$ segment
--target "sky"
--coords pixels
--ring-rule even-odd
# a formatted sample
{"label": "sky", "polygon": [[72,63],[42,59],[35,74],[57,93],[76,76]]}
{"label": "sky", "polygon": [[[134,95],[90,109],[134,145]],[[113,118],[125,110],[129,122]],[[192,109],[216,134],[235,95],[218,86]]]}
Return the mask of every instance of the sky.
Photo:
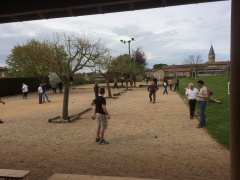
{"label": "sky", "polygon": [[14,23],[0,24],[0,66],[6,66],[5,62],[8,56],[15,45],[21,45],[34,38],[40,41],[42,41],[48,37],[52,37],[53,33],[58,33],[73,34],[86,37],[90,39],[101,39],[101,43],[109,48],[112,56],[118,56],[122,54],[128,53],[128,44],[121,43],[120,40],[125,40],[136,39],[130,43],[131,51],[141,47],[147,56],[148,68],[152,68],[154,64],[158,64],[162,63],[170,65],[175,64],[183,64],[185,59],[194,54],[201,54],[203,62],[207,62],[209,50],[212,44],[215,52],[216,61],[225,61],[230,59],[230,31],[231,9],[231,1],[224,1],[222,2],[202,3],[198,4],[159,8],[115,13],[94,15],[65,18],[61,18],[46,20],[41,20],[21,22]]}

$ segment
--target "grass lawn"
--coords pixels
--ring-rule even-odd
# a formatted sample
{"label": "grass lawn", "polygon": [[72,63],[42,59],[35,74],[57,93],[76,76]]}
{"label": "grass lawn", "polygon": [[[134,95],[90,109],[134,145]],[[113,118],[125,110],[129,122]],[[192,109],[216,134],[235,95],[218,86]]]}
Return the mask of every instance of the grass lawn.
{"label": "grass lawn", "polygon": [[[187,87],[189,83],[194,83],[194,86],[199,89],[197,86],[197,81],[199,80],[203,80],[207,89],[212,91],[213,93],[212,98],[216,99],[221,101],[221,104],[219,104],[209,101],[208,102],[205,113],[206,113],[206,129],[207,131],[214,139],[225,147],[229,149],[230,149],[229,137],[230,129],[230,96],[228,93],[228,77],[226,76],[214,76],[210,77],[206,77],[188,78],[181,78],[179,83],[179,87],[180,93],[183,97],[185,93],[185,88]],[[196,112],[199,114],[198,106],[196,106]]]}

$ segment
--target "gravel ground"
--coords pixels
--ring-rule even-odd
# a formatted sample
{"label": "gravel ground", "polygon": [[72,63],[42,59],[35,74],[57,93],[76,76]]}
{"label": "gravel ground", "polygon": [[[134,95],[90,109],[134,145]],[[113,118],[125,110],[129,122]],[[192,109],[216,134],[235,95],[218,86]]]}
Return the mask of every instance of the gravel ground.
{"label": "gravel ground", "polygon": [[[107,99],[107,107],[111,116],[105,138],[109,141],[109,145],[100,145],[95,142],[95,133],[97,121],[91,119],[92,113],[91,111],[85,114],[77,121],[70,123],[48,123],[48,119],[61,115],[63,95],[59,93],[53,94],[49,90],[50,103],[38,104],[38,95],[35,93],[30,93],[28,99],[21,99],[21,95],[11,96],[1,98],[7,103],[0,106],[0,118],[5,122],[0,125],[0,169],[16,169],[31,170],[30,175],[25,179],[38,180],[43,180],[47,179],[54,173],[64,173],[127,177],[150,178],[165,180],[172,180],[176,179],[187,180],[225,180],[230,179],[230,153],[228,150],[217,143],[207,134],[205,130],[196,128],[198,123],[197,119],[190,120],[188,107],[177,93],[171,91],[168,95],[162,95],[163,89],[161,87],[157,93],[157,100],[155,104],[149,102],[147,88],[133,88],[133,90],[122,94],[116,99]],[[73,114],[78,113],[90,107],[92,99],[94,98],[93,85],[89,85],[84,89],[75,89],[70,91],[69,114]],[[111,91],[118,92],[118,88]]]}

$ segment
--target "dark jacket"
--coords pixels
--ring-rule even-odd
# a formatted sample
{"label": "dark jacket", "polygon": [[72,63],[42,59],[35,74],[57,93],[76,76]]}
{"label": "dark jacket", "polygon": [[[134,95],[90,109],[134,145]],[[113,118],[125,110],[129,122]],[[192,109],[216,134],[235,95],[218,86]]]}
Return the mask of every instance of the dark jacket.
{"label": "dark jacket", "polygon": [[158,88],[154,83],[153,85],[151,84],[152,85],[148,86],[147,90],[151,93],[155,93],[158,89]]}

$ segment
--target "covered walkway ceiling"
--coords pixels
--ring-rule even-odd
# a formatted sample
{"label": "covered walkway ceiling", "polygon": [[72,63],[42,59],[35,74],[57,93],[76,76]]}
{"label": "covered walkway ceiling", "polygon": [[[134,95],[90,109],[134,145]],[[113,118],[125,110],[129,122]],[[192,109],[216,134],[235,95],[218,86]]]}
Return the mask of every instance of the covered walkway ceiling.
{"label": "covered walkway ceiling", "polygon": [[0,23],[4,23],[17,22],[35,20],[56,18],[65,17],[70,17],[88,15],[109,13],[116,12],[129,11],[145,9],[163,7],[182,5],[200,3],[220,1],[226,1],[224,0],[20,0],[4,0],[0,2]]}

